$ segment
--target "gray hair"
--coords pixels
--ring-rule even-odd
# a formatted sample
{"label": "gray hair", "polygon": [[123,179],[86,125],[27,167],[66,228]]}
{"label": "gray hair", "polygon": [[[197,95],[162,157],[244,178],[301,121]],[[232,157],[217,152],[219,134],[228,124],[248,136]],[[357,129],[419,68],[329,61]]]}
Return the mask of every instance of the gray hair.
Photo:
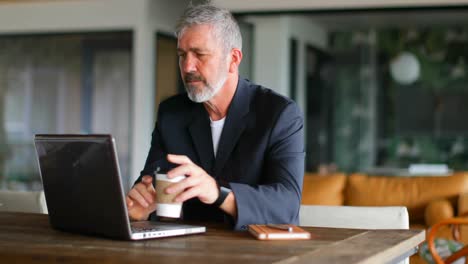
{"label": "gray hair", "polygon": [[214,36],[221,41],[224,47],[225,52],[227,52],[234,48],[242,50],[242,38],[238,24],[230,12],[226,9],[219,8],[209,4],[201,4],[199,5],[189,5],[182,16],[179,20],[176,27],[176,35],[178,39],[184,32],[188,28],[194,25],[203,25],[205,24],[214,26]]}

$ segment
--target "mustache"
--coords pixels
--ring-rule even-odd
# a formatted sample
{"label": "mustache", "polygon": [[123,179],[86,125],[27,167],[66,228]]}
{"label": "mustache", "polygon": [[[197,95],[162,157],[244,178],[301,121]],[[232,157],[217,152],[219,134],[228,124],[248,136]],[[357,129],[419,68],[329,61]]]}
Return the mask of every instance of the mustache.
{"label": "mustache", "polygon": [[205,80],[201,75],[194,72],[189,72],[191,73],[187,73],[184,78],[185,82],[198,81],[205,81]]}

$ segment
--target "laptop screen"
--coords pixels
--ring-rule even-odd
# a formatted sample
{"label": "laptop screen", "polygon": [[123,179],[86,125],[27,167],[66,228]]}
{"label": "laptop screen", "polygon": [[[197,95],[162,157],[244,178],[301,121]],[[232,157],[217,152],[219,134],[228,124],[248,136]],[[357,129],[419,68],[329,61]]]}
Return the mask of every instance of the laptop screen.
{"label": "laptop screen", "polygon": [[114,140],[110,135],[36,135],[35,139],[36,149],[38,156],[40,171],[49,212],[49,218],[52,226],[59,229],[84,233],[111,235],[120,238],[129,236],[129,223],[120,176]]}

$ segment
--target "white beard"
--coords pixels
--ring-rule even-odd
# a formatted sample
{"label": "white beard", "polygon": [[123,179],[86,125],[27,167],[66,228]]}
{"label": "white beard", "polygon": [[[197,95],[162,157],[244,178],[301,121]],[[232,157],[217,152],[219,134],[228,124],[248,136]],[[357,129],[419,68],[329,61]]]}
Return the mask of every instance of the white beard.
{"label": "white beard", "polygon": [[214,97],[224,85],[227,79],[227,74],[226,72],[215,84],[211,85],[204,80],[203,82],[205,86],[200,90],[197,89],[197,88],[190,85],[185,84],[185,86],[189,99],[193,101],[193,102],[202,103],[208,101]]}

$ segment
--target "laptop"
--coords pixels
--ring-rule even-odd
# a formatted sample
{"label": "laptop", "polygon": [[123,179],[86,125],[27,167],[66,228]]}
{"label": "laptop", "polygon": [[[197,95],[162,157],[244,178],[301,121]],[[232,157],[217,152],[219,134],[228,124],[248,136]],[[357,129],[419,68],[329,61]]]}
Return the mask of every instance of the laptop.
{"label": "laptop", "polygon": [[133,222],[129,221],[116,150],[115,139],[110,135],[35,135],[35,145],[49,216],[49,220],[52,227],[59,230],[83,234],[101,236],[118,239],[135,240],[201,233],[206,232],[206,227],[166,222],[144,221]]}

